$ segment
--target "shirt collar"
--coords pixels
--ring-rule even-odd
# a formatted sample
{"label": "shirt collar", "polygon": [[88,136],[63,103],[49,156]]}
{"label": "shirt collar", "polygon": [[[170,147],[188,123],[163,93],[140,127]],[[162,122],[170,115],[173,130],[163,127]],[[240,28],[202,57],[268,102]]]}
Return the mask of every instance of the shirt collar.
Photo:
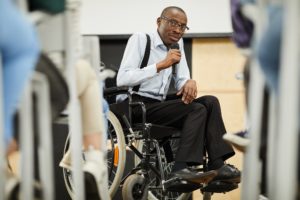
{"label": "shirt collar", "polygon": [[153,40],[154,44],[155,49],[156,48],[159,47],[167,49],[167,48],[163,42],[158,32],[159,31],[155,31]]}

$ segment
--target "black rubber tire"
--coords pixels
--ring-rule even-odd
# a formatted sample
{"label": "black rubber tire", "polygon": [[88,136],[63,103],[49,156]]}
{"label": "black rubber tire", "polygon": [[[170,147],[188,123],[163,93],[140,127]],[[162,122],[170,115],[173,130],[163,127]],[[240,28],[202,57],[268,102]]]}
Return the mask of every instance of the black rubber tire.
{"label": "black rubber tire", "polygon": [[143,185],[144,183],[145,185],[145,178],[140,175],[136,174],[133,174],[126,178],[126,179],[123,185],[122,190],[122,198],[128,200],[147,200],[148,196],[148,185],[145,186],[143,191],[140,190]]}

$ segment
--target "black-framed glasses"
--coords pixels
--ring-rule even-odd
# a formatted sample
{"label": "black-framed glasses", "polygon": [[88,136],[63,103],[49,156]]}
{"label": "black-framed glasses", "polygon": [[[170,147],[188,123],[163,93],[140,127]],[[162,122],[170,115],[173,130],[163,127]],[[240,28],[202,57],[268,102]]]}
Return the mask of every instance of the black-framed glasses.
{"label": "black-framed glasses", "polygon": [[161,18],[167,21],[169,26],[173,28],[177,28],[177,27],[183,32],[190,29],[189,28],[189,27],[184,24],[182,24],[173,19],[171,19],[167,17],[163,16],[161,16]]}

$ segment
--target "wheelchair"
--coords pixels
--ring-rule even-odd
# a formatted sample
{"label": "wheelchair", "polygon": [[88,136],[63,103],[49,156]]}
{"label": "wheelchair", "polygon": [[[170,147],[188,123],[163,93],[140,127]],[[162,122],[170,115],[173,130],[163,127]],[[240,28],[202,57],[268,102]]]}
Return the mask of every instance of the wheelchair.
{"label": "wheelchair", "polygon": [[[132,121],[130,114],[131,106],[141,106],[142,109],[145,109],[142,102],[130,102],[125,108],[123,114],[127,112],[127,118],[118,111],[124,110],[124,105],[116,104],[110,104],[110,110],[107,115],[108,126],[107,131],[107,163],[109,182],[109,192],[112,199],[121,185],[123,199],[173,199],[181,200],[188,199],[192,194],[174,191],[168,191],[166,188],[168,182],[166,181],[174,163],[173,158],[180,138],[175,134],[179,131],[173,128],[150,124],[146,123],[145,116],[142,123],[133,124],[128,121]],[[129,149],[134,153],[134,161],[135,167],[124,178],[124,172],[126,161],[126,150]],[[69,194],[73,199],[73,184],[71,171],[67,169],[63,169],[63,174],[66,187]],[[115,87],[104,90],[104,97],[108,98],[120,94],[128,93],[128,87]],[[64,149],[64,153],[68,150],[70,143],[70,138],[68,135]],[[129,98],[132,98],[129,93]]]}
{"label": "wheelchair", "polygon": [[[146,110],[143,102],[136,102],[132,100],[132,96],[128,91],[128,87],[113,87],[104,90],[104,97],[107,98],[121,94],[128,94],[128,101],[120,103],[111,103],[109,112],[107,116],[108,121],[107,144],[107,163],[109,182],[109,192],[112,199],[120,187],[122,187],[122,198],[128,200],[143,200],[147,199],[152,200],[185,200],[190,198],[192,190],[200,189],[203,194],[203,200],[210,200],[214,191],[207,192],[202,190],[206,184],[192,184],[184,180],[170,177],[171,170],[174,163],[175,153],[178,147],[180,139],[180,131],[174,128],[163,126],[146,122]],[[124,175],[124,171],[126,160],[126,152],[129,148],[134,154],[134,167],[128,174]],[[70,196],[73,197],[72,173],[65,168],[63,171],[65,183]],[[142,119],[137,122],[132,113],[132,108],[138,106],[142,111]],[[208,159],[205,155],[204,159],[205,163],[199,170],[206,171],[206,164]],[[66,140],[64,152],[68,151],[69,145],[69,138]],[[223,190],[214,192],[228,192]]]}
{"label": "wheelchair", "polygon": [[[110,104],[110,109],[120,121],[125,137],[126,147],[134,153],[134,168],[130,170],[130,172],[124,176],[120,182],[122,189],[122,195],[123,199],[174,199],[182,200],[190,198],[191,193],[184,193],[187,191],[177,191],[172,188],[172,181],[168,181],[171,170],[174,163],[174,154],[179,143],[179,132],[177,129],[154,124],[147,123],[145,114],[146,110],[143,102],[133,101],[132,96],[128,91],[128,87],[114,87],[105,90],[104,95],[106,97],[115,96],[119,94],[127,94],[128,98],[128,101],[120,103],[114,103]],[[142,120],[135,120],[132,112],[132,107],[140,107],[142,114]]]}

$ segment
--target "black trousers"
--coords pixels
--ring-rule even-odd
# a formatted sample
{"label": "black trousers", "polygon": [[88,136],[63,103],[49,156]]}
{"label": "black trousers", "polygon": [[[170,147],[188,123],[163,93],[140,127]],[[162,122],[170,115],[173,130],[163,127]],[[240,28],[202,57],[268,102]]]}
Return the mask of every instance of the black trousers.
{"label": "black trousers", "polygon": [[[224,141],[222,137],[226,132],[225,126],[222,118],[220,105],[218,99],[213,96],[203,96],[194,100],[191,104],[185,104],[179,99],[160,102],[160,101],[149,98],[134,95],[133,100],[140,100],[145,103],[147,112],[146,114],[147,122],[157,124],[169,126],[177,128],[181,130],[181,136],[179,148],[175,160],[181,162],[191,162],[203,164],[203,158],[206,149],[208,156],[210,162],[220,158],[224,161],[235,154],[231,145]],[[134,115],[140,117],[137,109],[133,110]]]}

